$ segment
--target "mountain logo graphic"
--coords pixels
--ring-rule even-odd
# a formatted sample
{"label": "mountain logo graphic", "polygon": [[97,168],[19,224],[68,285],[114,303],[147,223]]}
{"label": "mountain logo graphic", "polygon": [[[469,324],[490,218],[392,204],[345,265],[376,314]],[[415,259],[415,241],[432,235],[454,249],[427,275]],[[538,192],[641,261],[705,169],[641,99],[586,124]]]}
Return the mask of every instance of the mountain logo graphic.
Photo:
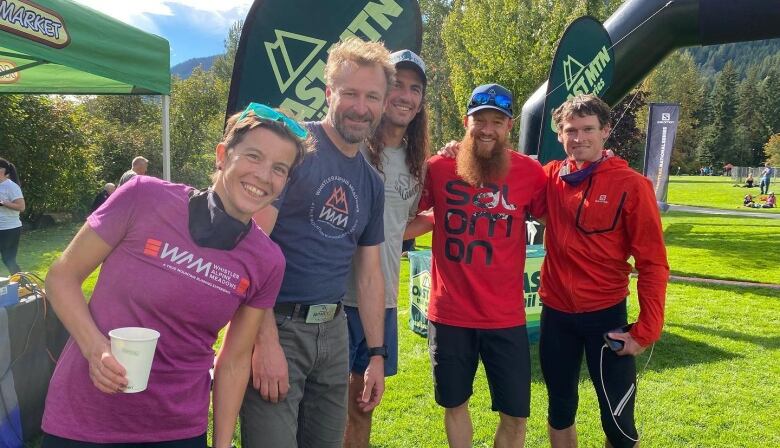
{"label": "mountain logo graphic", "polygon": [[342,186],[337,186],[339,187],[335,187],[331,195],[328,199],[325,204],[326,207],[329,207],[341,213],[349,215],[349,209],[347,199],[344,190]]}
{"label": "mountain logo graphic", "polygon": [[[265,48],[281,93],[285,92],[301,74],[325,45],[327,41],[307,36],[275,29],[276,41],[273,43],[265,42]],[[302,59],[299,57],[306,54]]]}
{"label": "mountain logo graphic", "polygon": [[564,73],[565,83],[567,90],[571,90],[571,88],[576,82],[585,68],[580,62],[575,59],[569,54],[567,58],[563,63],[563,67]]}

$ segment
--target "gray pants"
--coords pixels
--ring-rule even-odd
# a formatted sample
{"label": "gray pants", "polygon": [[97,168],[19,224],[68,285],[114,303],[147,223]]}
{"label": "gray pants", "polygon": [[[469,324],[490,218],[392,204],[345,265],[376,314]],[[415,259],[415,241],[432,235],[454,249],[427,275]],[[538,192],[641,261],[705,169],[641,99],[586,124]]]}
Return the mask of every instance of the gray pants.
{"label": "gray pants", "polygon": [[280,341],[288,363],[290,389],[285,400],[276,404],[264,401],[250,383],[246,391],[240,414],[242,446],[246,448],[272,447],[277,448],[329,448],[338,448],[342,447],[347,413],[348,367],[348,334],[345,314],[341,311],[332,321],[320,324],[306,324],[303,319],[275,315]]}

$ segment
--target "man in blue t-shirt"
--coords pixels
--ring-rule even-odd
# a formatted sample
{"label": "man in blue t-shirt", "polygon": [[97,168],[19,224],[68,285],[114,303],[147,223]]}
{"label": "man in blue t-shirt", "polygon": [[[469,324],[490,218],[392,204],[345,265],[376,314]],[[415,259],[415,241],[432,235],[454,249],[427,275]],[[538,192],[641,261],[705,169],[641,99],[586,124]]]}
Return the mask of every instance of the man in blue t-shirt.
{"label": "man in blue t-shirt", "polygon": [[367,412],[379,404],[384,390],[384,359],[388,353],[383,341],[384,323],[384,280],[380,263],[380,245],[384,240],[383,217],[384,187],[381,179],[359,151],[360,144],[373,133],[380,121],[387,93],[395,71],[383,44],[349,39],[332,47],[325,70],[326,96],[329,108],[323,122],[307,123],[316,147],[291,174],[286,189],[274,205],[255,217],[256,221],[282,249],[287,263],[282,286],[273,314],[268,313],[255,342],[252,364],[252,384],[247,389],[241,411],[242,443],[247,446],[338,448],[342,446],[347,412],[348,362],[348,334],[341,302],[346,292],[347,278],[353,259],[357,267],[357,288],[360,313],[371,357],[364,376],[365,387],[357,405]]}

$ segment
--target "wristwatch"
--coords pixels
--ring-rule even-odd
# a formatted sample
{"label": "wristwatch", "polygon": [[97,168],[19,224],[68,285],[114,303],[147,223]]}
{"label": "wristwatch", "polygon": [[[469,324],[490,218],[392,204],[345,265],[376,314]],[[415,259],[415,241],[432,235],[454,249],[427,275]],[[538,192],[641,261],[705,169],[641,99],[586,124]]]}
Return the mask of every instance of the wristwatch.
{"label": "wristwatch", "polygon": [[384,346],[376,347],[369,347],[368,349],[368,353],[369,357],[377,356],[381,356],[385,359],[389,358],[388,357],[388,353],[386,345],[382,345]]}

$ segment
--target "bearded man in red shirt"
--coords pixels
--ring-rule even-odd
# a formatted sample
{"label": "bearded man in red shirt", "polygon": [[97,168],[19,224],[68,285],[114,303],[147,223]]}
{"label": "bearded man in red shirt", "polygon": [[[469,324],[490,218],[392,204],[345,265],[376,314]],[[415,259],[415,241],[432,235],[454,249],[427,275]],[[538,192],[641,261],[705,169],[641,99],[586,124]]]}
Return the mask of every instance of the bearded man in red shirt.
{"label": "bearded man in red shirt", "polygon": [[496,83],[477,87],[473,92],[464,119],[465,135],[456,158],[436,156],[429,158],[419,210],[433,209],[434,223],[421,214],[407,228],[406,239],[433,229],[432,286],[428,311],[429,327],[429,346],[437,404],[445,408],[445,426],[450,447],[471,447],[473,431],[468,406],[478,362],[482,360],[490,387],[493,410],[499,412],[500,418],[495,437],[495,447],[523,447],[530,404],[530,358],[526,328],[523,285],[526,243],[525,221],[532,199],[543,193],[545,178],[541,167],[536,161],[509,148],[507,142],[512,125],[512,93]]}

